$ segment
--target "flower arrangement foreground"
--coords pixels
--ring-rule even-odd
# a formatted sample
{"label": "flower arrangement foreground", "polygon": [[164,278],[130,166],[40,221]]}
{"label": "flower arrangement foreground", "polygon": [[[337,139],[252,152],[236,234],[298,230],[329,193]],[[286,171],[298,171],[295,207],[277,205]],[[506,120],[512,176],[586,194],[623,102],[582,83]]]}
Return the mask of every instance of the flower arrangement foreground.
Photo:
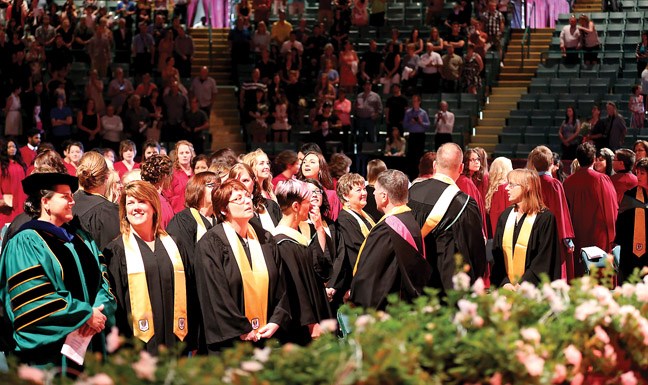
{"label": "flower arrangement foreground", "polygon": [[[241,344],[217,357],[173,358],[172,353],[163,353],[158,359],[134,350],[120,349],[102,363],[88,356],[86,372],[76,383],[90,385],[181,384],[250,384],[259,385],[282,384],[493,384],[648,384],[648,277],[634,284],[625,284],[612,292],[589,277],[574,281],[572,287],[563,281],[546,282],[539,287],[523,283],[516,292],[486,293],[481,279],[471,287],[467,275],[461,273],[454,278],[455,287],[442,306],[433,292],[411,304],[392,301],[387,313],[377,312],[356,316],[351,314],[358,309],[347,309],[353,331],[343,340],[329,333],[305,348],[292,345],[254,348],[248,344]],[[49,374],[30,368],[13,366],[8,373],[0,374],[0,384],[26,384],[25,377],[44,383],[59,383]],[[336,329],[334,321],[325,321],[323,327]]]}

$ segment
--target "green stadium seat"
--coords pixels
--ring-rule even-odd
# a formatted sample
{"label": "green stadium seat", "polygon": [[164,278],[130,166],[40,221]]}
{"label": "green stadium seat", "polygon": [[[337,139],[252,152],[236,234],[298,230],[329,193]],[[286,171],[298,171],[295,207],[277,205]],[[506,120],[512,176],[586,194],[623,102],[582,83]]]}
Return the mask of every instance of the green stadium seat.
{"label": "green stadium seat", "polygon": [[538,99],[538,109],[546,111],[552,111],[556,109],[557,107],[556,96],[552,94],[544,94],[546,95],[541,95]]}
{"label": "green stadium seat", "polygon": [[529,92],[532,93],[548,93],[549,91],[548,83],[546,79],[542,78],[531,78],[531,83],[529,87]]}
{"label": "green stadium seat", "polygon": [[524,138],[524,143],[538,145],[546,143],[547,139],[547,134],[545,126],[537,126],[528,126],[525,131]]}
{"label": "green stadium seat", "polygon": [[591,79],[590,84],[590,88],[589,92],[592,94],[605,94],[609,92],[609,88],[610,80],[608,79]]}
{"label": "green stadium seat", "polygon": [[606,37],[619,37],[623,36],[624,28],[625,30],[625,26],[624,24],[620,24],[614,23],[616,24],[608,24],[606,30]]}
{"label": "green stadium seat", "polygon": [[503,143],[500,143],[496,144],[495,149],[493,153],[493,158],[501,156],[509,158],[512,158],[515,154],[515,144]]}
{"label": "green stadium seat", "polygon": [[569,83],[570,79],[568,78],[555,78],[550,80],[549,84],[550,82],[549,88],[551,93],[554,94],[567,93],[569,89]]}
{"label": "green stadium seat", "polygon": [[556,66],[546,66],[542,64],[541,63],[538,67],[537,72],[537,77],[542,78],[556,78],[558,74],[558,67]]}
{"label": "green stadium seat", "polygon": [[[644,16],[644,12],[638,11],[628,11],[630,12],[626,12],[626,20],[627,24],[626,27],[629,27],[636,24],[640,27],[641,27],[641,23],[643,23]],[[632,0],[633,6],[633,8],[636,7],[636,2]],[[625,8],[625,6],[626,2],[630,0],[625,0],[623,3]]]}
{"label": "green stadium seat", "polygon": [[529,153],[537,146],[534,144],[529,144],[521,143],[516,145],[515,152],[515,157],[520,158],[527,158]]}

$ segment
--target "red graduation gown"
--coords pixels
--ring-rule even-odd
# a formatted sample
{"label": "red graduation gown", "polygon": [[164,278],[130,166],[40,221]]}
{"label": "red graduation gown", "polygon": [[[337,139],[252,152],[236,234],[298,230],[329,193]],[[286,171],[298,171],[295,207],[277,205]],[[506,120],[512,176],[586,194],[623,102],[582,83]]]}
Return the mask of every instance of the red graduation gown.
{"label": "red graduation gown", "polygon": [[611,176],[610,178],[613,184],[617,194],[618,201],[616,202],[620,203],[624,196],[625,192],[636,187],[638,183],[637,178],[632,172],[621,172]]}
{"label": "red graduation gown", "polygon": [[489,213],[490,227],[491,232],[490,233],[489,238],[492,238],[495,233],[498,221],[500,216],[504,211],[508,207],[511,205],[508,198],[508,193],[506,190],[507,183],[499,185],[497,189],[494,193],[491,199],[491,205]]}
{"label": "red graduation gown", "polygon": [[541,191],[545,206],[549,209],[556,219],[558,238],[560,242],[561,264],[561,278],[565,279],[570,279],[574,278],[574,266],[573,255],[568,249],[563,240],[569,238],[574,239],[574,231],[571,218],[566,199],[564,189],[560,181],[546,174],[540,176]]}
{"label": "red graduation gown", "polygon": [[618,205],[616,192],[609,177],[590,168],[582,168],[567,178],[564,183],[565,194],[569,207],[574,226],[576,260],[574,266],[575,277],[581,277],[584,273],[584,267],[580,257],[580,251],[582,247],[596,246],[610,253],[615,236],[615,224],[618,212]]}
{"label": "red graduation gown", "polygon": [[481,193],[474,183],[471,179],[464,175],[460,175],[456,182],[455,182],[461,191],[465,193],[474,199],[477,203],[482,219],[482,230],[484,235],[487,234],[485,203]]}

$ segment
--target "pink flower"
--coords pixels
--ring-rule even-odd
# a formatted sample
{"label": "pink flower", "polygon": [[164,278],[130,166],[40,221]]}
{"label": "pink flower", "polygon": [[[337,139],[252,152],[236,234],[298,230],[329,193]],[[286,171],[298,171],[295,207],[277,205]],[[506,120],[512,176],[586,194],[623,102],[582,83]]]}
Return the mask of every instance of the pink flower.
{"label": "pink flower", "polygon": [[601,326],[597,325],[594,330],[596,338],[598,339],[605,344],[609,344],[610,343],[610,339],[607,333],[606,332]]}
{"label": "pink flower", "polygon": [[634,372],[630,371],[627,372],[622,374],[621,377],[621,384],[624,385],[635,385],[639,382],[638,381],[635,376]]}
{"label": "pink flower", "polygon": [[485,294],[485,285],[483,280],[480,276],[475,282],[472,287],[473,292],[478,295],[482,295]]}
{"label": "pink flower", "polygon": [[528,342],[532,342],[536,344],[540,343],[541,337],[541,336],[537,329],[533,328],[523,328],[521,331],[522,338]]}
{"label": "pink flower", "polygon": [[543,372],[544,368],[545,360],[535,354],[530,354],[524,361],[524,365],[528,372],[530,376],[536,377],[540,376]]}
{"label": "pink flower", "polygon": [[493,374],[489,381],[490,385],[502,385],[502,374],[499,372],[497,372]]}
{"label": "pink flower", "polygon": [[358,331],[360,332],[364,331],[369,324],[371,324],[375,323],[375,319],[374,317],[370,315],[364,314],[365,315],[361,315],[356,319],[355,323],[355,327],[356,325]]}
{"label": "pink flower", "polygon": [[567,374],[567,369],[564,365],[560,364],[557,364],[554,368],[554,374],[552,379],[552,383],[555,384],[561,384],[566,380]]}
{"label": "pink flower", "polygon": [[648,285],[641,283],[640,283],[636,285],[636,289],[635,293],[638,300],[642,302],[648,302]]}
{"label": "pink flower", "polygon": [[635,286],[631,284],[628,283],[624,283],[621,288],[621,292],[624,297],[629,298],[633,296],[635,292]]}
{"label": "pink flower", "polygon": [[113,326],[111,329],[110,334],[109,332],[106,336],[106,349],[108,353],[114,353],[121,345],[121,340],[119,335],[119,331],[117,327]]}
{"label": "pink flower", "polygon": [[18,370],[18,374],[19,378],[25,380],[38,384],[44,384],[45,380],[45,372],[37,368],[31,367],[23,364],[19,366]]}
{"label": "pink flower", "polygon": [[92,385],[114,385],[114,382],[111,377],[104,373],[100,373],[90,378],[89,379],[89,383]]}
{"label": "pink flower", "polygon": [[151,356],[147,351],[140,351],[140,358],[138,362],[132,364],[132,368],[133,368],[135,372],[137,377],[141,379],[145,379],[151,381],[155,381],[155,373],[157,369],[157,364],[158,358]]}
{"label": "pink flower", "polygon": [[600,307],[598,302],[594,300],[589,300],[579,305],[575,310],[575,318],[580,321],[583,321],[600,311]]}
{"label": "pink flower", "polygon": [[563,352],[568,363],[572,365],[576,368],[579,368],[581,364],[582,360],[582,354],[574,345],[570,345],[564,349]]}
{"label": "pink flower", "polygon": [[484,323],[484,319],[480,316],[475,316],[472,321],[472,323],[475,327],[480,328],[482,327]]}
{"label": "pink flower", "polygon": [[325,331],[332,332],[336,332],[338,329],[338,325],[337,320],[333,319],[325,319],[320,322],[320,324],[321,328]]}
{"label": "pink flower", "polygon": [[460,272],[458,273],[452,277],[453,287],[455,290],[460,291],[467,291],[470,287],[470,276],[464,272]]}
{"label": "pink flower", "polygon": [[572,379],[572,380],[570,383],[570,385],[582,385],[584,381],[584,375],[581,373],[577,373]]}

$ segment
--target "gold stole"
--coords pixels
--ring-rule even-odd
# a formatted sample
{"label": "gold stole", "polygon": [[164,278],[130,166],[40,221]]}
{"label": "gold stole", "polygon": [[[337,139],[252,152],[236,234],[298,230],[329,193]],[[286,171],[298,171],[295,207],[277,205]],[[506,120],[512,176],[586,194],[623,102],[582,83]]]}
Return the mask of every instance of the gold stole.
{"label": "gold stole", "polygon": [[190,208],[190,211],[197,224],[197,229],[196,242],[198,242],[207,231],[206,227],[202,218],[198,210],[194,208]]}
{"label": "gold stole", "polygon": [[296,230],[284,225],[279,224],[275,229],[273,233],[274,236],[281,234],[285,235],[297,242],[303,246],[308,247],[310,242],[310,238],[308,238],[303,234]]}
{"label": "gold stole", "polygon": [[[646,241],[645,214],[645,208],[636,208],[635,211],[634,225],[633,242],[633,254],[638,257],[642,257],[645,253]],[[640,202],[645,203],[643,188],[637,186],[636,199]]]}
{"label": "gold stole", "polygon": [[263,208],[263,212],[259,214],[259,218],[263,229],[267,231],[272,233],[274,231],[275,227],[274,223],[272,219],[266,206],[262,204]]}
{"label": "gold stole", "polygon": [[537,215],[527,215],[523,223],[516,242],[513,246],[513,236],[515,227],[516,213],[515,209],[512,209],[507,219],[503,235],[502,244],[504,255],[504,260],[508,277],[512,284],[516,284],[523,275],[525,271],[526,257],[527,250],[532,228]]}
{"label": "gold stole", "polygon": [[[142,255],[134,235],[135,231],[131,228],[129,234],[121,235],[124,243],[128,278],[128,283],[134,336],[147,343],[155,333],[154,328],[153,316]],[[182,342],[187,334],[187,305],[185,272],[178,248],[170,236],[166,235],[160,235],[160,239],[173,265],[174,273],[174,316],[173,327],[174,333]]]}
{"label": "gold stole", "polygon": [[452,179],[442,174],[437,174],[432,178],[439,180],[448,184],[430,212],[421,230],[423,238],[424,238],[437,227],[440,222],[447,212],[454,198],[460,190]]}
{"label": "gold stole", "polygon": [[253,329],[256,330],[267,324],[268,295],[269,291],[269,276],[262,249],[257,236],[251,225],[248,224],[247,238],[251,256],[252,262],[251,266],[239,237],[229,222],[223,222],[223,227],[228,241],[232,249],[240,272],[242,277],[244,302],[245,308],[245,315],[251,323]]}
{"label": "gold stole", "polygon": [[[364,222],[359,216],[357,213],[350,209],[344,206],[343,210],[347,212],[353,216],[356,220],[361,230],[362,235],[366,238],[369,234],[370,230]],[[362,210],[361,211],[360,215],[370,223],[371,227],[375,226],[375,224],[371,217],[366,213]]]}
{"label": "gold stole", "polygon": [[[403,206],[398,206],[394,208],[388,213],[387,213],[379,220],[378,224],[384,221],[387,217],[407,212],[412,210],[406,205],[401,205]],[[355,277],[359,263],[361,255],[367,240],[366,236],[360,248],[357,256],[355,265],[353,270],[353,274]]]}

